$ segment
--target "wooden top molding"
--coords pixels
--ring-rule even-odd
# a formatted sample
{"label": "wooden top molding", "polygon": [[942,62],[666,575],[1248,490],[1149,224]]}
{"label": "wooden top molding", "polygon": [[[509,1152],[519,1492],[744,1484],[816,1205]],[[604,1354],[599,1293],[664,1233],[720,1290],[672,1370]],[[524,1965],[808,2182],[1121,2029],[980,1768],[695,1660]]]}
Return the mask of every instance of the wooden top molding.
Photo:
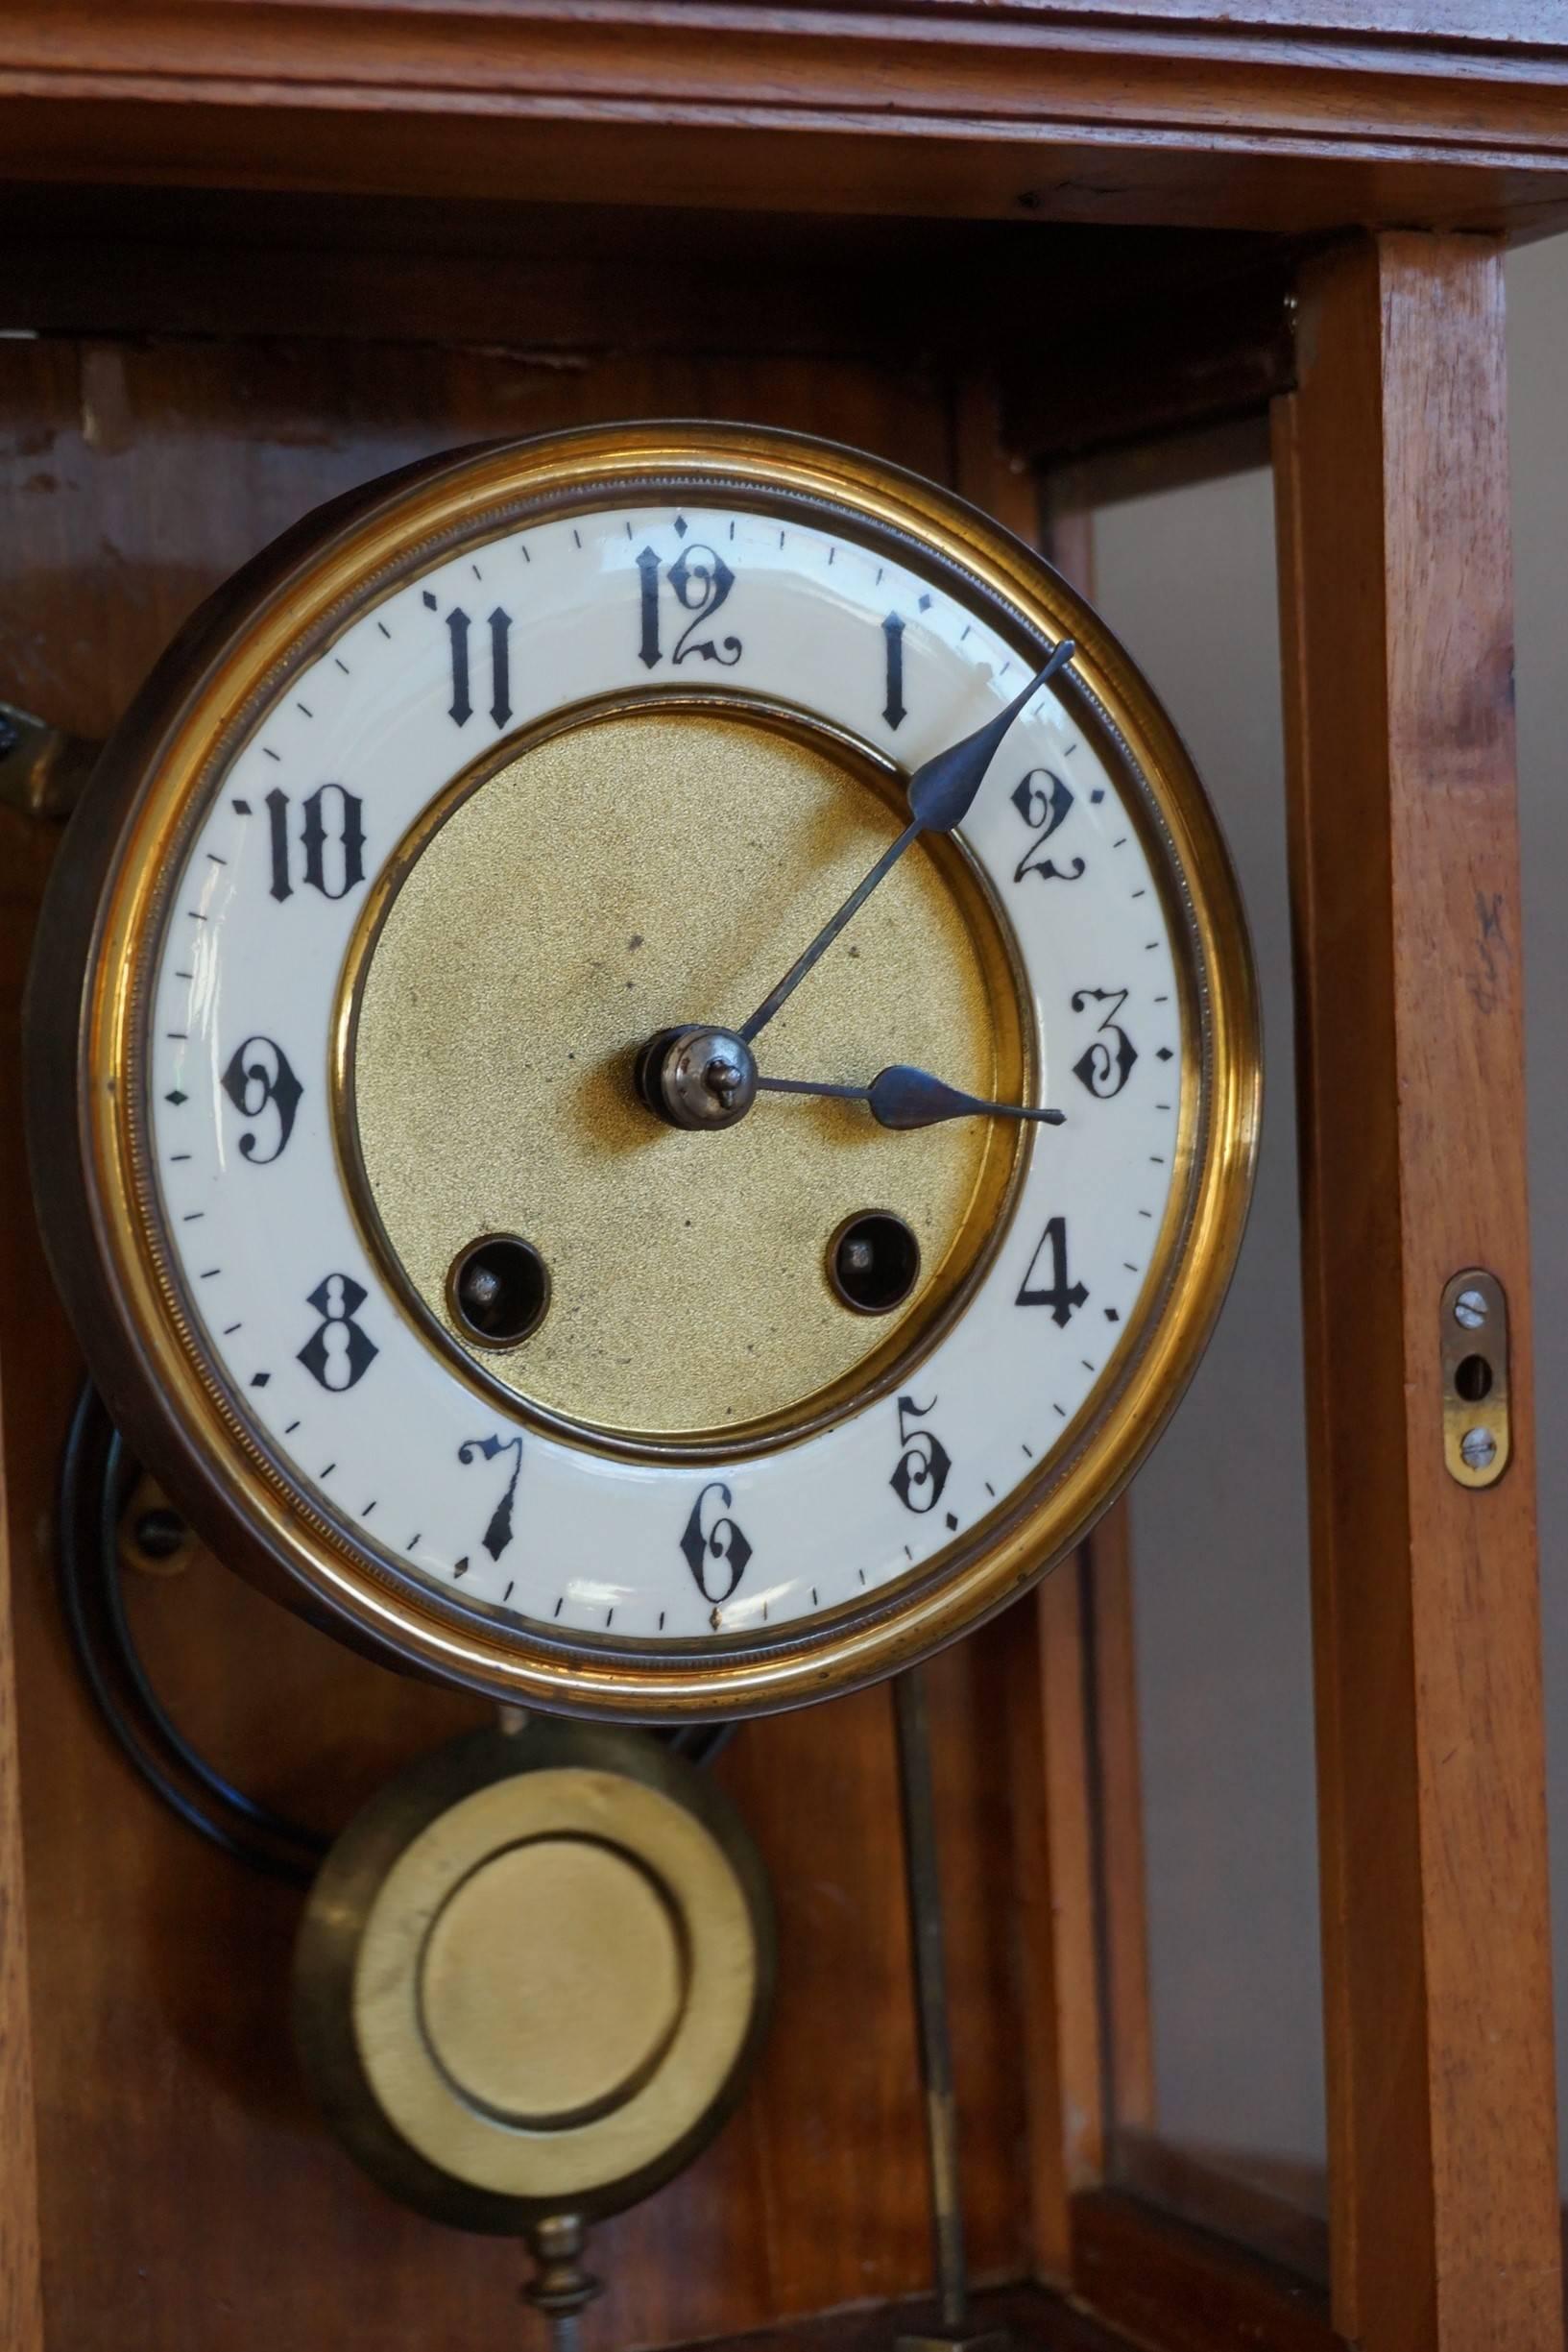
{"label": "wooden top molding", "polygon": [[1295,233],[1384,223],[1535,232],[1568,219],[1568,12],[1551,0],[1153,0],[1136,9],[1118,0],[883,0],[880,7],[766,6],[756,0],[12,0],[0,13],[6,178],[377,193],[1245,227]]}

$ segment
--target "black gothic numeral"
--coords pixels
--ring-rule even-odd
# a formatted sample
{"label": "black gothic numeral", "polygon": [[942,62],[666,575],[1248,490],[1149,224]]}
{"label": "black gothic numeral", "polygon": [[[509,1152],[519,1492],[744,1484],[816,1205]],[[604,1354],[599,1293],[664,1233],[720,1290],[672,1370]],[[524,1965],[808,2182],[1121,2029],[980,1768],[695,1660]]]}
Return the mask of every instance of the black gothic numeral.
{"label": "black gothic numeral", "polygon": [[[726,1515],[734,1502],[730,1488],[721,1482],[713,1480],[699,1491],[680,1541],[680,1548],[701,1594],[712,1603],[722,1603],[734,1593],[754,1553],[751,1544],[735,1519]],[[721,1589],[715,1589],[710,1579],[721,1570],[728,1572]],[[715,1496],[723,1512],[717,1515],[710,1506]]]}
{"label": "black gothic numeral", "polygon": [[236,1110],[247,1120],[259,1121],[269,1109],[276,1115],[277,1128],[272,1150],[258,1150],[258,1131],[249,1128],[239,1135],[239,1154],[257,1167],[277,1160],[288,1143],[303,1090],[282,1050],[270,1038],[258,1034],[246,1038],[232,1055],[219,1081]]}
{"label": "black gothic numeral", "polygon": [[896,731],[907,714],[904,698],[904,638],[905,625],[902,617],[895,612],[887,615],[880,623],[885,644],[885,685],[886,696],[882,715],[889,728]]}
{"label": "black gothic numeral", "polygon": [[952,1467],[951,1457],[933,1431],[913,1426],[932,1414],[938,1401],[935,1396],[926,1408],[919,1407],[911,1394],[897,1398],[899,1442],[905,1448],[888,1481],[905,1509],[920,1515],[933,1510],[944,1491]]}
{"label": "black gothic numeral", "polygon": [[1124,1087],[1138,1057],[1137,1050],[1116,1019],[1130,993],[1127,989],[1080,989],[1073,992],[1070,1001],[1073,1012],[1082,1013],[1091,1003],[1109,1006],[1109,1012],[1100,1020],[1096,1034],[1073,1067],[1073,1073],[1091,1095],[1099,1100],[1113,1100]]}
{"label": "black gothic numeral", "polygon": [[[297,844],[302,853],[302,881],[329,900],[338,901],[365,881],[363,806],[359,797],[335,781],[319,787],[301,803],[302,818]],[[264,797],[269,820],[271,858],[270,893],[279,904],[292,895],[295,861],[290,833],[290,802],[287,794],[276,787]]]}
{"label": "black gothic numeral", "polygon": [[[740,660],[743,648],[738,637],[698,637],[697,631],[715,617],[736,585],[736,574],[715,549],[698,543],[683,548],[663,575],[682,611],[691,616],[680,633],[670,657],[672,667],[693,657],[732,667]],[[639,660],[647,669],[658,666],[663,658],[660,618],[660,558],[652,546],[645,546],[635,559],[639,578]]]}
{"label": "black gothic numeral", "polygon": [[[451,698],[447,713],[456,726],[465,726],[473,714],[470,658],[471,618],[465,609],[454,606],[446,617],[451,676]],[[514,715],[510,697],[510,639],[513,618],[498,604],[488,617],[491,691],[490,715],[497,731],[503,728]],[[425,590],[424,602],[429,610],[438,610],[437,596]]]}
{"label": "black gothic numeral", "polygon": [[522,1460],[522,1440],[519,1434],[507,1440],[496,1433],[486,1437],[463,1442],[458,1448],[458,1460],[466,1467],[480,1458],[490,1462],[509,1452],[514,1458],[510,1476],[486,1526],[480,1542],[494,1561],[498,1561],[514,1539],[514,1504]]}
{"label": "black gothic numeral", "polygon": [[1072,858],[1069,867],[1060,867],[1044,854],[1045,845],[1065,821],[1074,804],[1072,791],[1063,778],[1043,767],[1026,772],[1009,797],[1024,822],[1035,837],[1015,868],[1015,884],[1033,872],[1043,881],[1080,879],[1086,867],[1082,857]]}
{"label": "black gothic numeral", "polygon": [[650,670],[662,660],[660,634],[659,598],[660,557],[651,546],[645,546],[636,558],[639,580],[640,642],[639,659]]}
{"label": "black gothic numeral", "polygon": [[1065,1327],[1073,1313],[1087,1302],[1090,1294],[1082,1283],[1069,1280],[1066,1219],[1058,1214],[1048,1221],[1042,1239],[1032,1257],[1016,1300],[1019,1306],[1048,1306],[1058,1327]]}
{"label": "black gothic numeral", "polygon": [[363,1286],[347,1274],[331,1273],[309,1294],[306,1301],[323,1319],[297,1356],[325,1391],[342,1394],[356,1385],[379,1350],[353,1319],[369,1296]]}

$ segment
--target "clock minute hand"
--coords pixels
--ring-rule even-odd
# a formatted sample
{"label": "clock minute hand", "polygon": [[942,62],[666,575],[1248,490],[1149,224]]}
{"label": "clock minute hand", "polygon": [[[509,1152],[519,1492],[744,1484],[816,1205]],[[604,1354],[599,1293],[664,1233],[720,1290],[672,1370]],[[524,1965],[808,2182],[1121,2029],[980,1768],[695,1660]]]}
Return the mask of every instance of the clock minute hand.
{"label": "clock minute hand", "polygon": [[759,1076],[756,1082],[759,1091],[794,1094],[865,1103],[881,1127],[907,1131],[963,1116],[1001,1117],[1053,1126],[1064,1124],[1065,1114],[1060,1110],[999,1103],[956,1089],[927,1071],[904,1064],[885,1067],[867,1086]]}
{"label": "clock minute hand", "polygon": [[1034,693],[1073,659],[1076,649],[1073,640],[1062,639],[1044,667],[1001,713],[960,740],[921,764],[908,781],[907,793],[911,821],[736,1033],[749,1044],[756,1038],[913,841],[925,832],[952,833],[966,815],[1007,732]]}

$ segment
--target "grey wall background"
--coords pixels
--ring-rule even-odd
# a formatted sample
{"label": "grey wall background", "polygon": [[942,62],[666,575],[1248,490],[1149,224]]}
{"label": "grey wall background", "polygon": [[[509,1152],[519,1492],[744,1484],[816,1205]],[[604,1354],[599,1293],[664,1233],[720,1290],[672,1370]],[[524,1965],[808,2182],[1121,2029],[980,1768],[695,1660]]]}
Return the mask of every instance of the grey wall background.
{"label": "grey wall background", "polygon": [[[1325,2138],[1279,666],[1270,479],[1265,470],[1107,508],[1097,521],[1098,602],[1184,731],[1231,837],[1259,955],[1267,1054],[1267,1098],[1258,1196],[1235,1287],[1189,1397],[1132,1494],[1160,2124],[1187,2145],[1321,2160]],[[1559,2043],[1568,2042],[1568,237],[1509,258],[1518,696],[1550,1800]]]}

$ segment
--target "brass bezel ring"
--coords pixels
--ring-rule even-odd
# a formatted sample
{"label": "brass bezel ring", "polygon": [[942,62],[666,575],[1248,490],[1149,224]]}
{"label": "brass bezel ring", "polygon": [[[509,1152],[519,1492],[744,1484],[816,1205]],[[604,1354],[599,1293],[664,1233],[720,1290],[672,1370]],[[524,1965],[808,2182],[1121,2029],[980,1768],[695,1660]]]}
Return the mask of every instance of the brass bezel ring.
{"label": "brass bezel ring", "polygon": [[[1262,1087],[1255,985],[1240,895],[1218,828],[1177,733],[1100,619],[1039,557],[952,495],[861,453],[759,427],[634,424],[571,432],[433,460],[319,515],[240,574],[174,646],[110,746],[62,862],[34,983],[33,1147],[38,1195],[57,1275],[111,1409],[230,1563],[350,1639],[495,1698],[590,1715],[750,1714],[856,1687],[927,1654],[993,1614],[1073,1545],[1125,1485],[1173,1409],[1207,1339],[1234,1266],[1250,1197]],[[1140,1308],[1052,1460],[955,1545],[903,1579],[806,1625],[669,1646],[550,1633],[497,1610],[463,1609],[324,1516],[271,1458],[205,1359],[157,1235],[157,1191],[143,1134],[141,1076],[149,971],[166,888],[207,783],[306,650],[313,654],[374,595],[439,553],[531,518],[618,501],[732,497],[781,514],[832,519],[978,602],[1022,654],[1071,634],[1078,647],[1067,691],[1124,770],[1177,948],[1184,1043],[1178,1174]]]}

